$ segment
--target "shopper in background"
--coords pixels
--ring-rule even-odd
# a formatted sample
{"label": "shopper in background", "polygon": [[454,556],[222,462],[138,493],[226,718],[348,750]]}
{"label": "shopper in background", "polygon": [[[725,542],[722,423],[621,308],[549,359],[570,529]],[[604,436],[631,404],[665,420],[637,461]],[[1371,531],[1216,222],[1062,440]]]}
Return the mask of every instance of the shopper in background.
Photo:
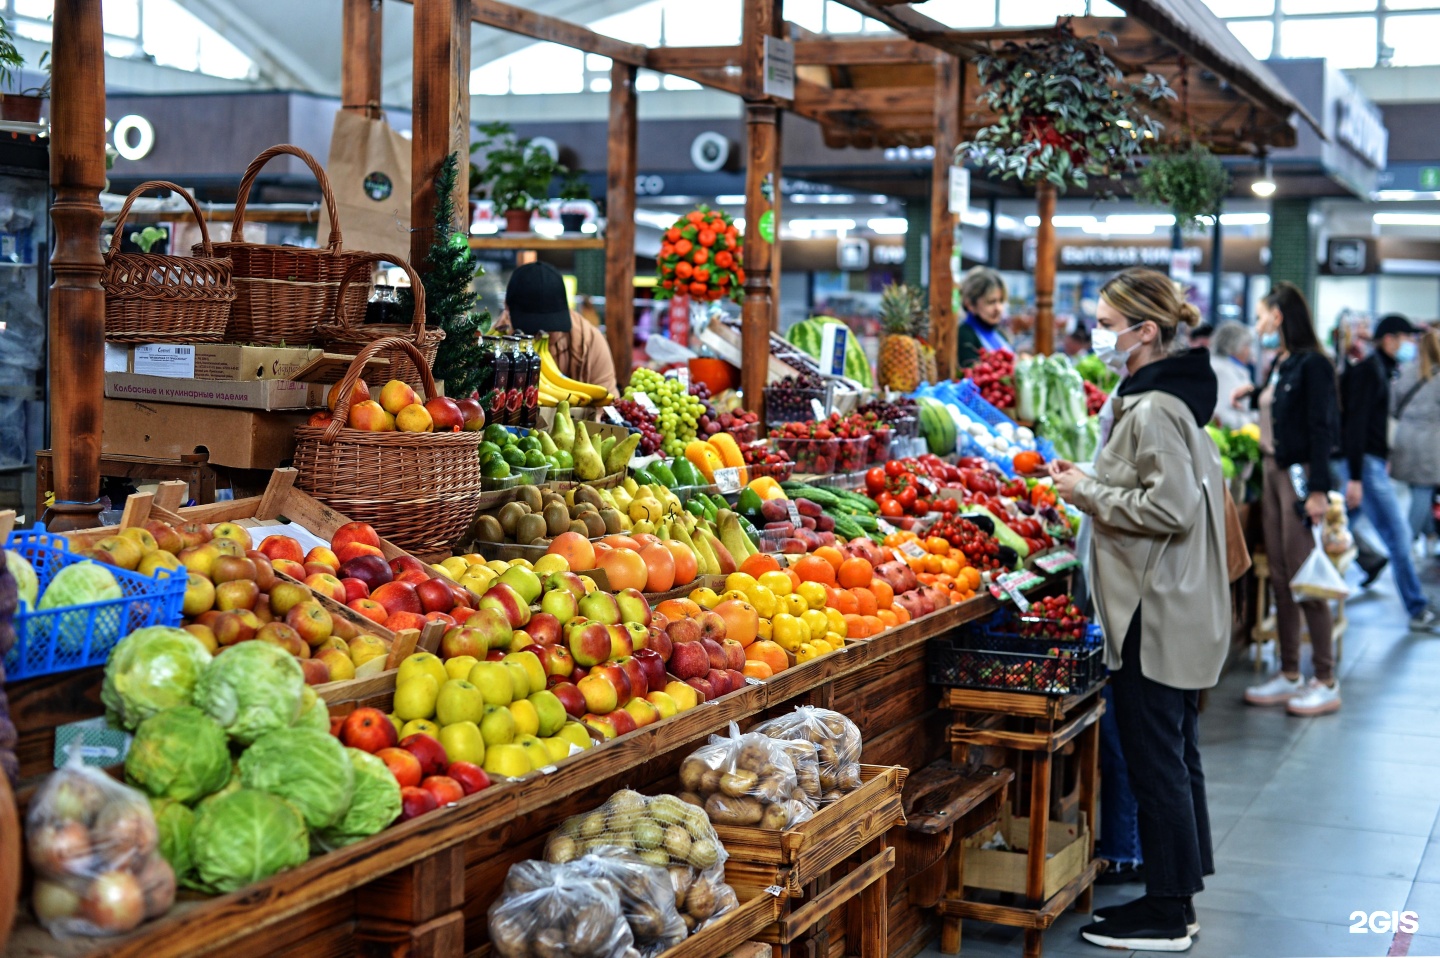
{"label": "shopper in background", "polygon": [[[1277,283],[1259,305],[1255,327],[1263,348],[1279,350],[1260,390],[1245,384],[1233,391],[1232,402],[1249,401],[1258,409],[1262,458],[1264,543],[1275,600],[1280,671],[1268,681],[1245,691],[1245,702],[1256,706],[1283,705],[1296,714],[1320,714],[1340,708],[1339,688],[1334,673],[1331,611],[1327,601],[1297,602],[1288,584],[1315,546],[1311,525],[1321,524],[1328,508],[1328,493],[1332,487],[1329,459],[1339,440],[1339,414],[1335,372],[1318,341],[1308,305],[1297,287],[1287,282]],[[1302,612],[1310,637],[1314,678],[1307,686],[1300,669],[1300,620]],[[1304,497],[1289,471],[1299,466]]]}
{"label": "shopper in background", "polygon": [[1414,337],[1420,330],[1398,313],[1383,316],[1372,331],[1373,351],[1366,359],[1349,367],[1340,379],[1342,436],[1341,455],[1334,466],[1339,480],[1344,483],[1346,505],[1352,514],[1361,510],[1379,535],[1389,555],[1389,564],[1414,631],[1431,631],[1440,623],[1440,614],[1429,606],[1411,557],[1409,528],[1395,496],[1388,465],[1390,447],[1388,437],[1391,408],[1391,382],[1397,375],[1400,362],[1415,357]]}
{"label": "shopper in background", "polygon": [[1187,342],[1191,348],[1200,348],[1211,349],[1213,337],[1216,331],[1214,327],[1208,323],[1202,323],[1189,331]]}
{"label": "shopper in background", "polygon": [[1000,327],[1004,319],[1007,300],[1007,289],[1003,279],[997,271],[983,267],[974,267],[964,275],[960,288],[960,296],[965,315],[959,323],[957,338],[957,360],[959,368],[966,369],[977,361],[982,350],[1001,350],[1013,352],[1009,339]]}
{"label": "shopper in background", "polygon": [[1411,493],[1409,523],[1412,535],[1421,538],[1429,556],[1428,539],[1435,533],[1434,502],[1436,490],[1440,485],[1440,332],[1431,327],[1419,338],[1417,361],[1403,364],[1393,390],[1392,415],[1398,420],[1391,451],[1391,475],[1394,481],[1408,483]]}
{"label": "shopper in background", "polygon": [[1096,354],[1124,377],[1113,395],[1114,426],[1090,474],[1065,461],[1050,466],[1057,492],[1093,519],[1089,583],[1106,640],[1106,664],[1111,670],[1117,727],[1138,806],[1147,895],[1127,904],[1095,911],[1096,921],[1081,930],[1082,938],[1101,947],[1176,951],[1188,949],[1197,930],[1191,896],[1203,889],[1203,876],[1214,873],[1209,817],[1198,740],[1199,691],[1216,684],[1228,650],[1231,614],[1224,523],[1224,483],[1217,449],[1204,430],[1216,402],[1216,380],[1204,349],[1175,351],[1178,327],[1199,323],[1198,311],[1180,297],[1168,276],[1138,267],[1118,274],[1102,287],[1092,339]]}
{"label": "shopper in background", "polygon": [[1230,399],[1236,391],[1246,386],[1253,387],[1253,352],[1254,336],[1251,330],[1243,324],[1232,320],[1224,322],[1218,327],[1210,341],[1211,365],[1216,375],[1220,400],[1217,404],[1214,417],[1222,428],[1234,430],[1257,421],[1259,415],[1250,408],[1238,408]]}
{"label": "shopper in background", "polygon": [[496,325],[526,336],[548,335],[550,352],[561,372],[568,377],[605,388],[613,395],[619,395],[614,363],[605,336],[596,325],[570,309],[562,273],[547,263],[535,262],[519,266],[511,276],[505,295],[505,309]]}
{"label": "shopper in background", "polygon": [[1076,316],[1062,343],[1062,349],[1065,355],[1073,360],[1077,360],[1090,352],[1091,346],[1089,329],[1083,318]]}

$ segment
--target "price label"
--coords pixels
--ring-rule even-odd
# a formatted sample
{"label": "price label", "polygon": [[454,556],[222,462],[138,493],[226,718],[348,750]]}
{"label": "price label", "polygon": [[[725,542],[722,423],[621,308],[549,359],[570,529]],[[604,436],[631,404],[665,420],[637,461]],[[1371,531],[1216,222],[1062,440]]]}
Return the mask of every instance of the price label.
{"label": "price label", "polygon": [[877,521],[877,527],[882,534],[887,535],[894,533],[896,531],[896,527],[883,518],[879,518]]}
{"label": "price label", "polygon": [[616,425],[626,425],[625,419],[614,406],[604,406],[601,413],[611,422]]}
{"label": "price label", "polygon": [[1007,591],[1018,609],[1023,612],[1029,611],[1031,605],[1027,599],[1025,598],[1018,585],[1011,587],[1007,587]]}
{"label": "price label", "polygon": [[1069,550],[1059,550],[1059,551],[1043,556],[1035,560],[1034,566],[1049,574],[1055,574],[1078,565],[1080,560]]}
{"label": "price label", "polygon": [[714,472],[714,482],[720,494],[731,494],[740,491],[739,467],[725,467]]}
{"label": "price label", "polygon": [[641,406],[644,410],[652,415],[659,415],[658,408],[647,394],[643,392],[636,392],[633,397],[635,402]]}
{"label": "price label", "polygon": [[688,393],[690,385],[690,372],[688,367],[680,367],[666,374],[678,380]]}
{"label": "price label", "polygon": [[810,401],[812,411],[816,421],[820,421],[826,418],[822,403],[817,399],[812,398]]}
{"label": "price label", "polygon": [[786,504],[788,516],[791,523],[798,527],[802,525],[800,514],[794,500],[787,500]]}
{"label": "price label", "polygon": [[922,558],[927,554],[926,550],[916,542],[912,541],[907,541],[901,544],[900,548],[903,553],[911,558]]}
{"label": "price label", "polygon": [[747,676],[745,679],[745,683],[752,686],[756,685],[760,685],[764,684],[761,680],[756,678]]}
{"label": "price label", "polygon": [[776,885],[766,887],[765,892],[776,898],[782,897],[784,893],[784,887]]}
{"label": "price label", "polygon": [[930,478],[924,475],[916,477],[916,483],[932,497],[938,493],[939,489],[938,485]]}

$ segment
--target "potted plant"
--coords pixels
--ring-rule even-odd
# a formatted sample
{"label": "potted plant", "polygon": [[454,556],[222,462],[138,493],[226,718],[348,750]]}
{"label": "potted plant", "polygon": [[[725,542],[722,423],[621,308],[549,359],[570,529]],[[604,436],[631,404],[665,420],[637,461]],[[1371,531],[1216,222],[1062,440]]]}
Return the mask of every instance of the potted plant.
{"label": "potted plant", "polygon": [[559,196],[563,202],[560,208],[560,218],[564,231],[568,233],[579,232],[590,210],[580,201],[589,201],[592,195],[588,184],[583,177],[583,170],[571,170],[562,183]]}
{"label": "potted plant", "polygon": [[471,145],[471,154],[483,153],[483,166],[472,166],[472,181],[488,195],[496,213],[505,215],[507,232],[529,232],[531,215],[548,196],[553,178],[569,173],[568,168],[560,163],[543,148],[533,145],[530,139],[517,137],[509,123],[496,122],[481,126],[482,138]]}
{"label": "potted plant", "polygon": [[[39,121],[42,102],[49,94],[49,52],[42,53],[38,66],[48,74],[45,82],[39,87],[23,89],[16,93],[0,93],[0,120],[35,123]],[[25,62],[4,19],[0,16],[0,85],[7,89],[15,85],[20,70]]]}
{"label": "potted plant", "polygon": [[1192,141],[1186,146],[1180,146],[1152,158],[1139,173],[1134,193],[1137,199],[1149,204],[1170,209],[1182,231],[1194,232],[1205,228],[1199,217],[1214,215],[1230,189],[1231,178],[1218,158],[1202,144]]}

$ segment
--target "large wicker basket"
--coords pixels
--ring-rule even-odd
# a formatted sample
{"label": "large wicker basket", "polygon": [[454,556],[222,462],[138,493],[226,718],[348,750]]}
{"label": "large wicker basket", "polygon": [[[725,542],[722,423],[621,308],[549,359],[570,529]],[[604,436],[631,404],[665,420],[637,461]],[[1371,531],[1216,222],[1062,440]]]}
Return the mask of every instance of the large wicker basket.
{"label": "large wicker basket", "polygon": [[[260,345],[302,345],[317,342],[316,326],[334,315],[339,284],[349,266],[364,253],[343,251],[334,195],[322,166],[307,151],[292,145],[276,145],[259,154],[247,168],[238,191],[230,240],[214,244],[217,254],[231,259],[236,296],[226,331],[226,342]],[[290,246],[247,243],[243,240],[245,211],[250,191],[264,164],[280,154],[298,157],[312,170],[320,186],[331,226],[327,246],[314,249]],[[365,286],[354,286],[348,293],[352,306],[363,309],[367,293]]]}
{"label": "large wicker basket", "polygon": [[359,352],[340,383],[333,421],[324,426],[302,426],[296,429],[297,447],[294,462],[299,487],[352,520],[367,522],[393,543],[419,555],[444,552],[465,531],[474,514],[482,485],[478,452],[483,433],[476,431],[417,433],[364,431],[346,427],[350,410],[350,393],[367,361],[390,350],[403,350],[420,370],[426,398],[436,397],[435,381],[413,343],[394,336],[373,342]]}
{"label": "large wicker basket", "polygon": [[[337,302],[336,322],[323,324],[317,330],[320,339],[327,350],[346,353],[352,353],[379,339],[399,337],[411,340],[424,359],[426,370],[433,370],[439,344],[446,336],[444,329],[426,329],[424,287],[418,275],[409,264],[399,257],[389,254],[365,253],[353,262],[341,280]],[[383,262],[393,263],[404,269],[410,279],[414,305],[413,321],[410,325],[350,323],[349,286],[360,277],[369,277],[364,268]],[[420,374],[406,351],[392,348],[377,355],[390,361],[389,376],[417,387],[422,381]]]}
{"label": "large wicker basket", "polygon": [[[167,181],[146,181],[128,195],[117,216],[101,282],[105,292],[105,339],[113,342],[136,343],[179,342],[220,342],[223,338],[236,294],[232,284],[230,260],[215,257],[204,217],[192,196],[184,188]],[[147,190],[164,188],[173,192],[188,203],[199,226],[202,240],[193,256],[120,252],[125,222],[135,200]]]}

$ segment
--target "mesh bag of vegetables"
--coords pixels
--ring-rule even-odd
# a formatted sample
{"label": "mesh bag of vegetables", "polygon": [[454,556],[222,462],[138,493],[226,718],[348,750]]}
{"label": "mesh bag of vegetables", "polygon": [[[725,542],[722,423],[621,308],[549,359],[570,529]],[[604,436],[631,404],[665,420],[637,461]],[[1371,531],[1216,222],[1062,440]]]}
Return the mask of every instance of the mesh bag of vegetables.
{"label": "mesh bag of vegetables", "polygon": [[623,913],[619,893],[613,884],[570,872],[565,866],[528,860],[511,868],[502,894],[488,910],[488,929],[495,952],[503,958],[639,958],[631,930]]}
{"label": "mesh bag of vegetables", "polygon": [[728,736],[711,736],[710,742],[684,759],[679,772],[683,801],[703,807],[710,821],[716,824],[779,830],[812,818],[816,803],[800,785],[791,753],[784,745],[765,735],[756,733],[741,734],[733,722]]}
{"label": "mesh bag of vegetables", "polygon": [[687,926],[677,909],[671,880],[666,868],[641,860],[633,851],[612,847],[601,846],[575,861],[559,867],[597,882],[607,882],[616,888],[625,919],[630,926],[636,949],[647,958],[658,954],[684,940],[688,934]]}
{"label": "mesh bag of vegetables", "polygon": [[[862,748],[861,735],[857,726],[845,715],[836,711],[810,706],[800,706],[790,713],[765,722],[755,728],[754,733],[781,740],[807,743],[814,747],[818,755],[819,804],[829,804],[861,785],[859,766]],[[804,775],[798,765],[797,772],[804,788]]]}

